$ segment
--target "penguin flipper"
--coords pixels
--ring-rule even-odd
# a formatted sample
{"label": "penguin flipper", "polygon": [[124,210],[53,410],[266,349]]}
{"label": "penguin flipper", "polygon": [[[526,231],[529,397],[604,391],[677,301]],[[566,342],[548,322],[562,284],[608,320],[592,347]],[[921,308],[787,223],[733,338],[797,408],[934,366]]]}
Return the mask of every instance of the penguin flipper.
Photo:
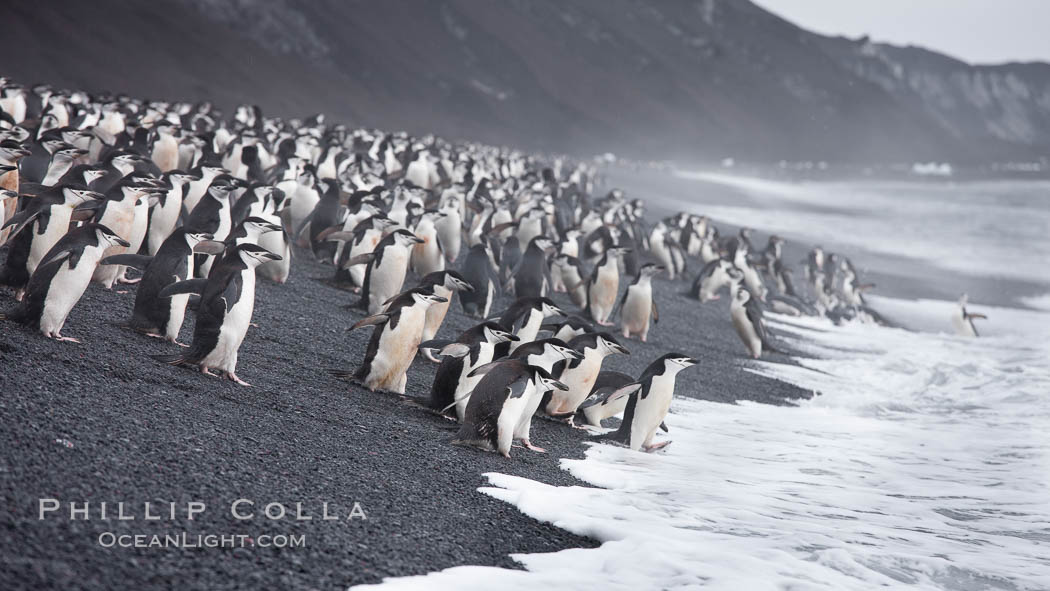
{"label": "penguin flipper", "polygon": [[207,278],[196,278],[176,282],[171,284],[164,288],[158,293],[158,297],[163,298],[183,294],[201,294],[207,282]]}
{"label": "penguin flipper", "polygon": [[119,254],[103,258],[100,262],[101,265],[123,265],[133,267],[144,271],[154,257],[149,255],[129,254]]}
{"label": "penguin flipper", "polygon": [[615,402],[616,401],[635,392],[642,387],[640,383],[633,383],[619,388],[609,387],[600,388],[593,393],[579,406],[577,410],[581,410],[592,406]]}
{"label": "penguin flipper", "polygon": [[501,364],[504,360],[499,360],[493,361],[477,367],[468,374],[468,377],[474,377],[484,375]]}
{"label": "penguin flipper", "polygon": [[653,320],[654,325],[659,323],[659,315],[656,300],[653,296],[651,303],[651,309]]}
{"label": "penguin flipper", "polygon": [[669,430],[665,422],[662,421],[659,426],[659,428],[665,432],[669,432]]}
{"label": "penguin flipper", "polygon": [[389,320],[390,315],[382,313],[364,317],[347,330],[351,331],[365,326],[382,324]]}

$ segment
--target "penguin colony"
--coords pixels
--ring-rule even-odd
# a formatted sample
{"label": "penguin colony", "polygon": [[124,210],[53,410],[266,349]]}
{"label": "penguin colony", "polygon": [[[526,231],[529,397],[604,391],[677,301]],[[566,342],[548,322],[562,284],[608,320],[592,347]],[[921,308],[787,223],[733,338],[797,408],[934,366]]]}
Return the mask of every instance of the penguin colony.
{"label": "penguin colony", "polygon": [[[804,262],[804,283],[797,285],[783,257],[784,240],[771,235],[764,249],[755,248],[749,228],[724,238],[707,217],[683,212],[648,224],[643,203],[616,190],[595,197],[597,170],[588,164],[472,144],[328,124],[323,115],[289,120],[264,117],[257,106],[241,106],[227,119],[211,104],[170,103],[22,85],[0,77],[0,243],[6,250],[0,281],[19,303],[0,315],[57,340],[76,341],[61,329],[90,283],[129,292],[131,317],[113,320],[142,335],[165,340],[173,350],[154,359],[248,385],[237,373],[238,351],[252,324],[257,279],[284,284],[292,271],[292,257],[310,256],[332,265],[331,282],[347,291],[348,307],[333,302],[332,317],[347,316],[350,330],[372,328],[367,350],[355,368],[331,369],[332,374],[370,390],[403,395],[413,364],[438,363],[429,399],[406,400],[459,423],[456,442],[509,456],[515,442],[532,451],[544,451],[530,440],[531,421],[541,418],[596,432],[601,439],[650,452],[669,443],[653,441],[671,405],[677,373],[698,363],[692,356],[672,351],[652,361],[639,377],[602,368],[606,357],[629,354],[626,339],[646,341],[659,322],[652,278],[665,275],[701,304],[729,295],[730,318],[749,357],[775,350],[763,312],[878,321],[864,303],[865,285],[849,260],[815,247]],[[478,324],[449,339],[436,338],[451,305],[476,318]],[[191,342],[177,341],[187,317],[195,317]],[[572,308],[554,303],[553,293],[564,293]],[[617,415],[624,417],[615,430],[602,422]],[[505,310],[492,310],[501,298],[512,302]]]}

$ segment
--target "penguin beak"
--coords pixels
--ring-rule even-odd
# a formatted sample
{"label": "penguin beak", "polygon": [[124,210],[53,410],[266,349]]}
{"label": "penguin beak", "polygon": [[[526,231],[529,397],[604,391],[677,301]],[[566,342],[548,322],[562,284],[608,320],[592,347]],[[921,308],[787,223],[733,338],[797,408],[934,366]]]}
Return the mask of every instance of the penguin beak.
{"label": "penguin beak", "polygon": [[630,351],[625,347],[619,344],[613,343],[609,343],[613,346],[611,348],[618,353],[626,355],[630,355]]}
{"label": "penguin beak", "polygon": [[437,295],[433,296],[433,301],[436,303],[445,303],[449,301],[448,298],[441,296],[435,296]]}
{"label": "penguin beak", "polygon": [[263,256],[273,261],[277,261],[282,260],[283,257],[277,254],[268,252],[263,255]]}
{"label": "penguin beak", "polygon": [[582,360],[585,356],[583,354],[577,351],[571,349],[570,354],[571,358],[578,360]]}
{"label": "penguin beak", "polygon": [[697,365],[699,362],[699,360],[695,358],[690,358],[685,361],[690,365]]}
{"label": "penguin beak", "polygon": [[118,245],[124,247],[130,247],[130,242],[126,240],[119,237],[115,237],[114,242]]}
{"label": "penguin beak", "polygon": [[513,342],[520,341],[520,337],[516,335],[508,333],[503,333],[505,334],[501,335],[507,342]]}
{"label": "penguin beak", "polygon": [[421,244],[425,242],[424,240],[416,236],[412,236],[412,241],[417,244]]}
{"label": "penguin beak", "polygon": [[558,389],[563,391],[567,391],[569,387],[560,381],[555,380],[550,383],[550,385],[551,385]]}

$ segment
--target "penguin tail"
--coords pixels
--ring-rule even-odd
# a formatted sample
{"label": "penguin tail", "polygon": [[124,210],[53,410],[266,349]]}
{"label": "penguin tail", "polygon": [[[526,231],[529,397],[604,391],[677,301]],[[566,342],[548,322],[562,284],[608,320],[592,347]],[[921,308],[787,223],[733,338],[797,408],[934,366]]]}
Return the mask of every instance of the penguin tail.
{"label": "penguin tail", "polygon": [[162,363],[179,366],[186,365],[190,365],[191,363],[188,357],[183,354],[157,354],[153,355],[150,355],[151,358]]}
{"label": "penguin tail", "polygon": [[327,369],[326,371],[331,375],[339,379],[347,381],[351,381],[355,382],[358,381],[357,375],[357,371],[350,371],[334,369]]}

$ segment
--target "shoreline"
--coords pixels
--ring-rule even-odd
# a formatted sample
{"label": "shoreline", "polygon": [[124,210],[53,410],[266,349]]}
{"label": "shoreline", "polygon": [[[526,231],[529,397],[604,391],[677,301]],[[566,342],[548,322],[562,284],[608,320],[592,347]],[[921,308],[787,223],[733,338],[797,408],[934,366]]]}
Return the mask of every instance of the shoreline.
{"label": "shoreline", "polygon": [[[58,343],[10,323],[0,324],[0,389],[11,394],[2,406],[8,459],[0,477],[12,513],[5,519],[9,535],[0,554],[11,588],[63,584],[102,589],[116,579],[138,587],[178,583],[201,587],[222,579],[233,589],[267,582],[289,588],[342,587],[469,564],[521,568],[509,555],[594,547],[598,542],[528,518],[512,506],[478,492],[487,472],[498,472],[555,485],[588,486],[560,468],[560,458],[583,458],[584,433],[546,420],[534,420],[532,441],[549,450],[545,455],[514,448],[511,459],[452,445],[454,424],[390,395],[373,393],[330,376],[325,369],[355,367],[371,331],[345,331],[360,316],[342,307],[354,297],[323,282],[333,270],[299,250],[288,285],[259,281],[254,322],[241,350],[241,377],[256,386],[250,389],[148,359],[147,354],[171,352],[173,346],[117,326],[130,314],[135,286],[123,295],[92,284],[71,315],[65,331],[85,344]],[[746,400],[783,405],[812,393],[748,371],[744,350],[730,324],[727,298],[703,305],[680,294],[683,282],[655,279],[662,321],[650,332],[650,342],[624,341],[633,354],[607,358],[603,367],[637,375],[659,354],[676,350],[702,359],[700,365],[678,376],[677,396],[724,402]],[[242,497],[263,502],[361,504],[368,520],[320,522],[269,520],[238,521],[221,510],[202,519],[159,522],[159,529],[137,521],[113,522],[36,519],[37,498],[55,498],[62,501],[201,502],[220,507]],[[306,534],[306,547],[175,550],[101,548],[95,539],[101,532],[146,533]],[[408,374],[407,396],[427,396],[436,365],[417,358]],[[474,324],[454,301],[437,338],[455,334]],[[11,294],[2,293],[0,308],[12,306]],[[564,294],[556,294],[555,301],[573,310]],[[505,296],[493,304],[494,313],[508,304]],[[780,353],[765,359],[792,363]],[[187,322],[181,335],[188,338],[193,322]]]}

